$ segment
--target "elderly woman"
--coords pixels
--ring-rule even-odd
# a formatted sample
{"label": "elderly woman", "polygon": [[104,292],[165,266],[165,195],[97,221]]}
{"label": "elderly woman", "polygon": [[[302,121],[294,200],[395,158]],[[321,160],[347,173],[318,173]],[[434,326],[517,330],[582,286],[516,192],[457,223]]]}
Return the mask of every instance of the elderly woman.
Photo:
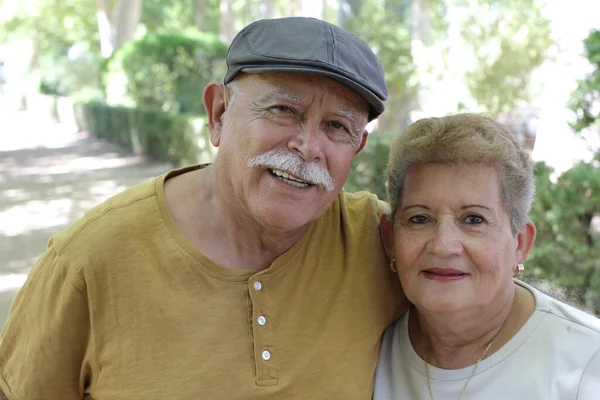
{"label": "elderly woman", "polygon": [[382,235],[390,260],[390,267],[396,270],[407,297],[415,306],[388,328],[383,338],[375,383],[374,399],[525,399],[529,400],[600,399],[600,320],[544,294],[529,285],[514,279],[521,272],[536,235],[535,225],[527,219],[534,192],[532,161],[522,149],[516,137],[491,119],[481,115],[464,114],[447,117],[420,120],[395,139],[391,149],[388,171],[388,192],[392,210],[390,219],[382,218]]}

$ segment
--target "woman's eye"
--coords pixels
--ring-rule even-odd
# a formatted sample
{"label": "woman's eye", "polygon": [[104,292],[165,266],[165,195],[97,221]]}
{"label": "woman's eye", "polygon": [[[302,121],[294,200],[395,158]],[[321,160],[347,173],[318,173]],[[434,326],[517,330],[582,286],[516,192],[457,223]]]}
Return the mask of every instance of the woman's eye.
{"label": "woman's eye", "polygon": [[422,215],[417,215],[410,218],[409,217],[409,222],[413,223],[414,224],[424,224],[428,222],[429,222],[429,220],[426,216]]}
{"label": "woman's eye", "polygon": [[481,224],[484,222],[484,218],[478,215],[469,215],[464,219],[467,224],[475,225],[480,224]]}

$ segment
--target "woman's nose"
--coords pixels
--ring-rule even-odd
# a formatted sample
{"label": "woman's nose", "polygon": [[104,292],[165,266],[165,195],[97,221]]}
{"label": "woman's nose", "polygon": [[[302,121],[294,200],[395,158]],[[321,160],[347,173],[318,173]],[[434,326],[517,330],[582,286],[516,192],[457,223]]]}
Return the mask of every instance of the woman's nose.
{"label": "woman's nose", "polygon": [[460,234],[460,230],[453,221],[442,221],[437,224],[433,232],[433,235],[428,244],[428,251],[441,258],[445,258],[462,254],[463,250]]}

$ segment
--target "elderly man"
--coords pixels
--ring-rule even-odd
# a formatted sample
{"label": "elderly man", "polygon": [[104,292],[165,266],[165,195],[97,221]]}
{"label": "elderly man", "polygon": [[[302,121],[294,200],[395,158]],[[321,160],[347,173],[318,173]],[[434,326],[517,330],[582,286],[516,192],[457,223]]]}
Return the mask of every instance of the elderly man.
{"label": "elderly man", "polygon": [[346,194],[341,190],[355,157],[367,142],[366,124],[381,113],[387,95],[382,68],[366,43],[340,28],[312,18],[287,18],[254,22],[241,31],[230,46],[225,84],[210,83],[203,92],[211,139],[220,150],[213,165],[180,169],[117,195],[50,240],[48,250],[32,270],[29,279],[15,299],[0,347],[0,388],[9,400],[70,399],[370,399],[380,336],[385,327],[400,314],[403,297],[381,249],[378,232],[382,204],[370,194]]}

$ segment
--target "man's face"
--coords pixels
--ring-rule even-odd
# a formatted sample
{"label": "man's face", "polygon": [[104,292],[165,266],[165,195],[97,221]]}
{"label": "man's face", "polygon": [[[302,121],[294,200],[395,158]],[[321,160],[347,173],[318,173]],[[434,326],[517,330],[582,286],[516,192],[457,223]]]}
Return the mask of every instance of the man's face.
{"label": "man's face", "polygon": [[237,88],[222,117],[222,124],[219,132],[212,132],[213,140],[220,148],[217,163],[223,172],[222,180],[230,194],[231,206],[240,208],[256,222],[271,231],[286,232],[302,229],[321,215],[334,201],[346,180],[353,159],[363,147],[366,141],[365,127],[368,121],[368,108],[366,102],[351,90],[333,80],[315,75],[286,73],[246,74],[238,80]]}

